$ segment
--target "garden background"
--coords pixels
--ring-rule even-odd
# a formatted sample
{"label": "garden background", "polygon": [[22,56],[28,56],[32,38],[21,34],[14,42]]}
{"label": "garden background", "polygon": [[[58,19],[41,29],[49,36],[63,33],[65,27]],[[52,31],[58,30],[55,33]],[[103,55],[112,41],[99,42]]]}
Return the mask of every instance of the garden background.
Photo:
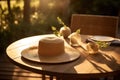
{"label": "garden background", "polygon": [[56,16],[57,17],[59,16],[64,22],[67,26],[70,26],[70,23],[71,15],[76,13],[81,14],[91,14],[100,15],[119,16],[120,18],[120,0],[0,0],[0,54],[6,53],[5,52],[5,50],[8,45],[13,42],[20,39],[25,37],[37,35],[44,34],[52,33],[51,26],[55,26],[58,29],[63,26],[57,22]]}

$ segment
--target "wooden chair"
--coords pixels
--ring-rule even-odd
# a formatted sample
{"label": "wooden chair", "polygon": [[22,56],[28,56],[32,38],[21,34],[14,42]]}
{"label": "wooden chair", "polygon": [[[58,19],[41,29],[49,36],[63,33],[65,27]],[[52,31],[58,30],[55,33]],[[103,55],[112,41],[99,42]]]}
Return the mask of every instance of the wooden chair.
{"label": "wooden chair", "polygon": [[92,15],[78,14],[73,14],[71,20],[71,25],[70,27],[72,31],[73,32],[80,28],[81,30],[81,34],[97,35],[102,35],[107,36],[116,37],[118,28],[118,17],[112,16],[108,16],[96,15]]}

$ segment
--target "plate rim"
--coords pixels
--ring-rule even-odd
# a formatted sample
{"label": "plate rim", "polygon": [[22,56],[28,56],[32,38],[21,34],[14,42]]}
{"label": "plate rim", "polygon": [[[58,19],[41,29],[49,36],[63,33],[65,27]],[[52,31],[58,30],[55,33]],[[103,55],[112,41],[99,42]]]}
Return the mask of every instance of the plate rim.
{"label": "plate rim", "polygon": [[[44,61],[46,62],[42,61],[41,61],[30,59],[23,55],[23,51],[24,51],[33,47],[36,47],[37,50],[37,46],[31,46],[29,47],[28,47],[22,50],[21,53],[21,57],[23,57],[23,58],[32,62],[42,63],[47,64],[58,64],[71,62],[76,60],[80,58],[81,55],[80,52],[76,51],[75,53],[79,55],[75,58],[71,60],[62,61],[54,62],[48,62]],[[67,54],[70,54],[68,53],[64,52]],[[43,57],[45,56],[40,56]],[[57,55],[56,57],[58,57]],[[37,53],[36,52],[36,54],[37,54]],[[73,53],[72,52],[72,54],[73,54]],[[47,58],[47,57],[46,56],[46,58]]]}
{"label": "plate rim", "polygon": [[[110,36],[106,36],[96,35],[97,36],[92,36],[89,38],[95,41],[102,41],[109,42],[114,40],[114,38]],[[106,37],[111,39],[109,40],[102,40],[94,39],[94,37]]]}

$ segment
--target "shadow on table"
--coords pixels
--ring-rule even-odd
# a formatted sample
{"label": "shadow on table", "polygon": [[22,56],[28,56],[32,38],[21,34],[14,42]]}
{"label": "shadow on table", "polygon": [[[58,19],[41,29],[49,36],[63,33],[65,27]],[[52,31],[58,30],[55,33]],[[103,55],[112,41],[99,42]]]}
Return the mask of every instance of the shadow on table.
{"label": "shadow on table", "polygon": [[[87,58],[87,59],[94,67],[95,68],[99,71],[104,74],[104,72],[106,72],[108,73],[104,75],[110,77],[108,76],[112,76],[114,78],[111,80],[119,80],[120,79],[118,75],[120,74],[120,69],[119,71],[120,67],[120,64],[118,64],[114,56],[110,55],[111,54],[107,55],[109,54],[100,53],[99,54],[93,55],[89,55]],[[109,70],[114,71],[113,73],[109,72],[111,71]]]}

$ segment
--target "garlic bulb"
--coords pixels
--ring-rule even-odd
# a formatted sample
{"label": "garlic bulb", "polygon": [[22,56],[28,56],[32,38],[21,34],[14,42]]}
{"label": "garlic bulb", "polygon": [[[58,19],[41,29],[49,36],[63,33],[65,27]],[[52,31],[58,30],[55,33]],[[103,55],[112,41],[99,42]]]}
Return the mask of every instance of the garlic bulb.
{"label": "garlic bulb", "polygon": [[70,43],[71,45],[78,44],[78,46],[81,42],[81,38],[80,34],[79,34],[75,32],[71,33],[73,34],[70,34],[68,38],[70,39]]}
{"label": "garlic bulb", "polygon": [[68,37],[71,33],[71,29],[68,27],[64,27],[66,26],[60,28],[60,36],[61,34],[64,38],[68,38]]}
{"label": "garlic bulb", "polygon": [[97,44],[94,42],[90,42],[88,43],[87,43],[86,47],[89,53],[90,54],[94,54],[98,53],[99,48],[98,44]]}

